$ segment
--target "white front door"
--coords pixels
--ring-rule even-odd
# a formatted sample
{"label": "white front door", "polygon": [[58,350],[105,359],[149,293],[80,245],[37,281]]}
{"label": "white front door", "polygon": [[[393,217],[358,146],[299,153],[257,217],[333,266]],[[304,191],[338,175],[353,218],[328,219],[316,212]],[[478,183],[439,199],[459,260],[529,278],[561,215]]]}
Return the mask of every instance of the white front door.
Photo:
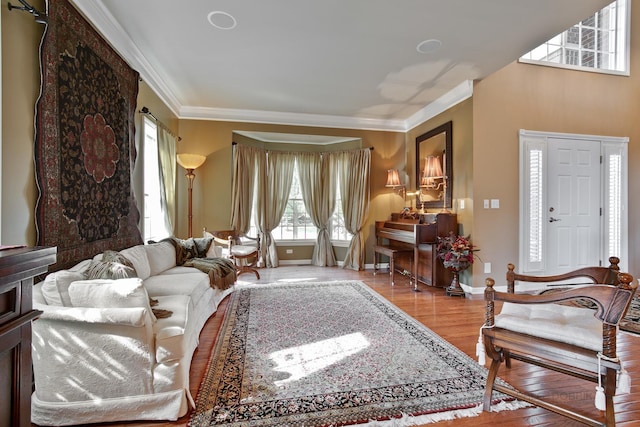
{"label": "white front door", "polygon": [[601,184],[600,141],[556,138],[549,138],[547,148],[547,188],[546,219],[547,223],[546,234],[548,261],[546,265],[546,274],[557,274],[589,266],[599,265],[601,252]]}
{"label": "white front door", "polygon": [[628,242],[627,187],[627,162],[628,138],[554,133],[520,130],[520,220],[518,272],[535,275],[554,275],[587,266],[608,265],[609,256],[616,256],[621,259],[620,268],[625,271],[627,263]]}

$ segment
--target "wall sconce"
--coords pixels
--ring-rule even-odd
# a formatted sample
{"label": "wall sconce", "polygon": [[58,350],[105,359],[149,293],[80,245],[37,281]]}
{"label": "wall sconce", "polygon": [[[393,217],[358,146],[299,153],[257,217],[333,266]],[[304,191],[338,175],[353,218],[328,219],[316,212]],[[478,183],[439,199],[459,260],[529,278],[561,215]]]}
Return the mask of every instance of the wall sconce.
{"label": "wall sconce", "polygon": [[188,182],[188,237],[192,237],[192,197],[193,181],[195,177],[194,170],[201,166],[205,162],[206,158],[205,156],[197,154],[190,154],[182,153],[177,155],[177,163],[187,171],[186,175]]}
{"label": "wall sconce", "polygon": [[404,185],[401,185],[399,177],[399,173],[397,169],[389,169],[387,172],[387,181],[385,186],[392,188],[394,192],[402,195],[403,199],[406,199],[406,189]]}

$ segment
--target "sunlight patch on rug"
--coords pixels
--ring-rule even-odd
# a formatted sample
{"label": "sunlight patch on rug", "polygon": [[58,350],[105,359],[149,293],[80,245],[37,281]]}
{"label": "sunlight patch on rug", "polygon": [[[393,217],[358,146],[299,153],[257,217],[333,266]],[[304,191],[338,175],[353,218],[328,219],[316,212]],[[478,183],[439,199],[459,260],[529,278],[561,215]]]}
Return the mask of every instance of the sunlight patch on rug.
{"label": "sunlight patch on rug", "polygon": [[[476,416],[480,411],[487,371],[474,360],[410,317],[359,281],[240,285],[234,292],[198,394],[196,408],[189,425],[195,427],[222,425],[235,427],[256,426],[323,426],[365,423],[372,425],[408,426],[465,416]],[[493,393],[496,409],[514,409],[523,405],[502,394]]]}
{"label": "sunlight patch on rug", "polygon": [[294,347],[271,353],[269,357],[275,364],[272,371],[289,373],[289,377],[285,379],[274,381],[275,386],[280,386],[290,382],[296,381],[323,369],[329,368],[332,365],[367,348],[370,344],[363,334],[358,332],[334,338]]}

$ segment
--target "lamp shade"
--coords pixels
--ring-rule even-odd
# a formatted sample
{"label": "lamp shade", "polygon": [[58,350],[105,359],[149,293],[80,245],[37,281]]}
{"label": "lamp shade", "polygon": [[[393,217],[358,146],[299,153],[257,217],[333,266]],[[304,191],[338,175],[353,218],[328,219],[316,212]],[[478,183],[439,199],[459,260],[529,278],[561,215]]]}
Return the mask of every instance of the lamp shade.
{"label": "lamp shade", "polygon": [[425,160],[425,166],[422,173],[421,186],[425,186],[425,187],[434,185],[434,180],[444,177],[441,165],[438,157],[432,156],[428,156]]}
{"label": "lamp shade", "polygon": [[389,171],[388,169],[387,181],[385,186],[388,187],[397,187],[401,185],[400,183],[399,174],[397,169],[390,169]]}
{"label": "lamp shade", "polygon": [[180,153],[182,154],[177,154],[177,163],[185,169],[196,169],[199,167],[205,162],[206,158],[204,155],[196,154]]}

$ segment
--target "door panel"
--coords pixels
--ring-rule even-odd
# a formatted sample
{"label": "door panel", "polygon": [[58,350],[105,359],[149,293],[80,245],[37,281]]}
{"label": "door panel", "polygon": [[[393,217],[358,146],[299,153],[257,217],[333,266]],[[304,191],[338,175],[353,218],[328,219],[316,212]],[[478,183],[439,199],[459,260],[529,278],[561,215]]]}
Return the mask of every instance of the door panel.
{"label": "door panel", "polygon": [[587,266],[599,265],[600,259],[600,242],[601,230],[600,207],[600,173],[600,141],[557,138],[548,138],[548,161],[547,180],[548,184],[546,241],[549,256],[546,265],[546,274],[556,274]]}

